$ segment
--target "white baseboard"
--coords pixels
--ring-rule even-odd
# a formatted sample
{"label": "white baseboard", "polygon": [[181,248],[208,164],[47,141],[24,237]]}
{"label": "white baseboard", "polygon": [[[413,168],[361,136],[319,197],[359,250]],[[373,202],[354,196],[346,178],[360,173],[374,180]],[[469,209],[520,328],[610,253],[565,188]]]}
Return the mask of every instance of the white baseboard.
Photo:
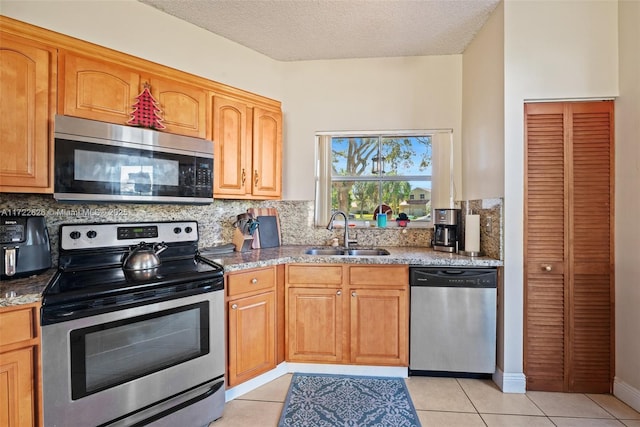
{"label": "white baseboard", "polygon": [[335,374],[354,375],[408,378],[408,367],[370,366],[321,364],[293,363],[283,362],[274,369],[268,372],[225,391],[225,400],[228,402],[241,396],[288,373],[312,373]]}
{"label": "white baseboard", "polygon": [[289,373],[286,362],[283,362],[274,369],[263,374],[225,391],[225,400],[228,402],[249,392],[278,378],[283,375]]}
{"label": "white baseboard", "polygon": [[640,413],[640,389],[635,388],[628,384],[615,377],[613,387],[613,394],[619,399]]}
{"label": "white baseboard", "polygon": [[503,393],[526,393],[526,378],[524,373],[506,373],[496,367],[496,370],[493,376],[493,381],[496,383]]}
{"label": "white baseboard", "polygon": [[354,375],[390,377],[397,377],[408,378],[408,367],[374,366],[350,365],[298,363],[288,363],[290,373],[316,373],[331,374]]}

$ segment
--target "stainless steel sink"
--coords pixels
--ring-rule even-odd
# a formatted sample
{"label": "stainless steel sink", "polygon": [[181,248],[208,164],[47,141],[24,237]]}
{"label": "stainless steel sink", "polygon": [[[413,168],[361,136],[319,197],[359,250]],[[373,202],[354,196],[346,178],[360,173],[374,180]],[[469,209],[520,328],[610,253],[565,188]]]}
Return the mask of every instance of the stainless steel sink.
{"label": "stainless steel sink", "polygon": [[305,251],[305,254],[312,255],[321,255],[325,256],[336,255],[345,255],[345,250],[331,247],[332,248],[312,248]]}
{"label": "stainless steel sink", "polygon": [[326,248],[311,248],[305,251],[305,254],[310,255],[316,255],[329,256],[336,255],[359,256],[382,256],[389,255],[389,252],[387,250],[380,248],[348,248],[350,249],[328,247]]}
{"label": "stainless steel sink", "polygon": [[359,249],[348,249],[347,254],[351,256],[385,256],[391,254],[387,250],[380,248],[363,248]]}

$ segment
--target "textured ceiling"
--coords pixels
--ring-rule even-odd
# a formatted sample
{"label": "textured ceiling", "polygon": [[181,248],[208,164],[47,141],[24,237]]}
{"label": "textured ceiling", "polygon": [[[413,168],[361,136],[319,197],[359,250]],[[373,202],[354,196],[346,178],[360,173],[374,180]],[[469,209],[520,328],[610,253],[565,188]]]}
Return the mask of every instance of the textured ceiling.
{"label": "textured ceiling", "polygon": [[460,54],[484,24],[500,0],[138,0],[144,3],[275,59],[285,61],[329,59]]}

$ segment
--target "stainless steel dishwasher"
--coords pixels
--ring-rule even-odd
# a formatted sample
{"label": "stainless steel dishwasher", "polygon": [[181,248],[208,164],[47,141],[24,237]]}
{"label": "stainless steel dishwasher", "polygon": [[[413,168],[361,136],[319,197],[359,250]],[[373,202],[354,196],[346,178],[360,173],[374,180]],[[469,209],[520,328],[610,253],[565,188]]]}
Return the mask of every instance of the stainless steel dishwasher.
{"label": "stainless steel dishwasher", "polygon": [[495,372],[496,360],[497,270],[493,268],[452,268],[410,267],[410,350],[409,375],[462,376],[486,376]]}

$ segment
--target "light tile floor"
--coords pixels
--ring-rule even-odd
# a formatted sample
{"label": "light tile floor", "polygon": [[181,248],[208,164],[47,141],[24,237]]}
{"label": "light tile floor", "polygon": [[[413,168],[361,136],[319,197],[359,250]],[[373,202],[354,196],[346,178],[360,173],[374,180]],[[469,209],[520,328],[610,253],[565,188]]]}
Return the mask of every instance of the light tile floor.
{"label": "light tile floor", "polygon": [[[528,392],[524,394],[502,393],[492,381],[486,380],[422,377],[409,377],[406,383],[421,422],[423,426],[470,427],[517,427],[521,426],[534,427],[558,426],[563,427],[640,427],[640,414],[613,396],[609,395],[541,392]],[[209,427],[259,427],[277,426],[291,379],[291,374],[287,374],[226,404],[223,418],[211,423]]]}

